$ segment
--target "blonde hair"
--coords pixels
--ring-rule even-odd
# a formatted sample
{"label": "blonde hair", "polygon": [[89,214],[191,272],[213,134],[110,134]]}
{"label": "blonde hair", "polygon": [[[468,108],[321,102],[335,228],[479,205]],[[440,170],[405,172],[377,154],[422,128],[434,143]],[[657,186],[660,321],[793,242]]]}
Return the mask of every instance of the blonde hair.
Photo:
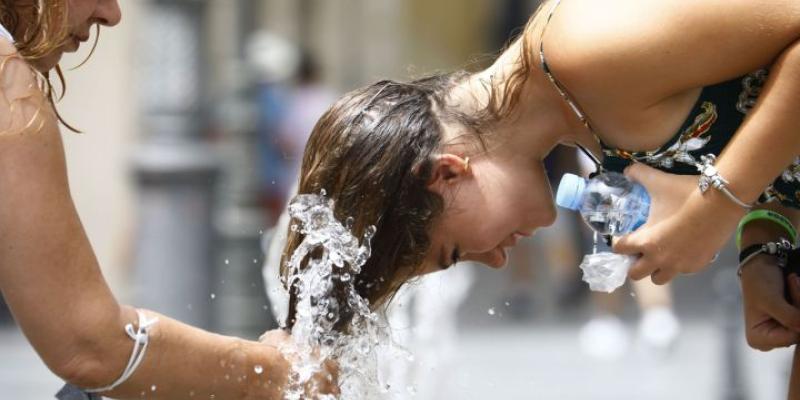
{"label": "blonde hair", "polygon": [[[31,66],[38,61],[55,51],[64,44],[69,37],[69,31],[67,5],[67,0],[5,0],[0,3],[0,22],[14,37],[17,54],[5,55],[11,57],[22,57],[36,74],[39,87],[61,123],[70,130],[74,132],[80,132],[64,120],[55,108],[56,98],[55,91],[51,79],[51,71],[39,71]],[[59,81],[61,89],[58,99],[62,99],[66,89],[66,84],[61,66],[56,65],[53,69]]]}
{"label": "blonde hair", "polygon": [[520,95],[535,65],[538,52],[538,46],[541,40],[541,29],[548,16],[546,11],[550,9],[550,5],[556,0],[543,0],[528,21],[518,37],[511,41],[504,51],[513,46],[518,41],[520,45],[519,56],[516,63],[516,67],[504,81],[491,82],[490,93],[490,100],[485,110],[483,117],[493,122],[501,120],[512,115],[517,108],[520,100]]}

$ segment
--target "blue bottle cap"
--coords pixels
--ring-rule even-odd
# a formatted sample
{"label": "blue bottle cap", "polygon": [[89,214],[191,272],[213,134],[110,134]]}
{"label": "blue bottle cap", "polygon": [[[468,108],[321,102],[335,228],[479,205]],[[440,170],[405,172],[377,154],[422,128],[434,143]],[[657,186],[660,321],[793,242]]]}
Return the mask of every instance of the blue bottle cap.
{"label": "blue bottle cap", "polygon": [[579,176],[567,173],[563,175],[558,187],[556,195],[556,204],[562,207],[572,210],[579,210],[582,195],[586,186],[586,180]]}

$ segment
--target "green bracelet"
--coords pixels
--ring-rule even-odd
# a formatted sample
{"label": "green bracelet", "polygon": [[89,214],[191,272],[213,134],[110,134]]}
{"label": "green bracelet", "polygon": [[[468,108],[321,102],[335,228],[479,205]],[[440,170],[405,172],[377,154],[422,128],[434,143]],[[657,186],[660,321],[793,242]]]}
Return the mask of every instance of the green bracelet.
{"label": "green bracelet", "polygon": [[770,210],[761,209],[752,211],[745,215],[740,221],[737,228],[736,241],[737,248],[741,248],[741,242],[742,232],[745,226],[749,223],[758,220],[765,220],[773,222],[783,228],[789,236],[789,240],[791,244],[795,244],[797,239],[797,232],[790,220],[781,214]]}

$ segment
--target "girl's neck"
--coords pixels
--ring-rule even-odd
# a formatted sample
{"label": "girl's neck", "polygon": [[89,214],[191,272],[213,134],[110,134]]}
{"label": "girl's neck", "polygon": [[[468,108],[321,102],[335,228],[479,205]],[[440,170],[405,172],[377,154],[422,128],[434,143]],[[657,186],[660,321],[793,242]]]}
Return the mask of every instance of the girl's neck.
{"label": "girl's neck", "polygon": [[[517,151],[543,158],[558,144],[571,144],[578,142],[591,149],[595,149],[597,144],[592,135],[583,125],[546,76],[538,63],[532,63],[526,80],[520,91],[517,104],[512,116],[498,124],[496,135]],[[505,82],[519,66],[519,53],[522,47],[518,39],[488,68],[473,75],[462,84],[464,92],[475,98],[475,105],[485,105],[489,100],[489,93],[486,88],[489,82],[500,91],[499,96],[507,95],[502,92]]]}

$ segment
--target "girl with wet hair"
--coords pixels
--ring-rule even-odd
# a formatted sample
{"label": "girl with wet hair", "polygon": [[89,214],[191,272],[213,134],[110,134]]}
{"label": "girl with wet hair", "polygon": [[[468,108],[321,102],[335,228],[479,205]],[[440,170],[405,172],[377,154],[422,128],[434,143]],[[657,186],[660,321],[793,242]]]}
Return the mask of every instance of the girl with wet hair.
{"label": "girl with wet hair", "polygon": [[[59,393],[60,399],[97,399],[101,395],[116,398],[138,398],[147,393],[162,398],[280,399],[289,371],[289,365],[277,347],[285,343],[288,336],[281,331],[268,332],[261,343],[212,334],[149,311],[119,304],[107,286],[75,209],[68,186],[64,153],[50,83],[51,72],[61,76],[58,61],[64,52],[74,52],[90,35],[91,28],[100,25],[110,27],[120,23],[121,13],[116,0],[2,0],[0,4],[0,183],[0,243],[0,290],[16,321],[41,358],[53,372],[71,384]],[[327,386],[334,377],[325,372],[318,381],[324,391],[336,391]]]}
{"label": "girl with wet hair", "polygon": [[[639,1],[546,0],[531,18],[522,33],[487,69],[472,73],[460,72],[404,83],[382,81],[343,96],[318,122],[306,147],[298,193],[312,193],[324,188],[336,202],[341,217],[354,216],[357,234],[371,223],[378,227],[372,242],[373,255],[358,277],[359,291],[377,307],[386,302],[399,287],[416,275],[449,267],[460,260],[474,260],[497,268],[505,264],[507,248],[553,221],[555,212],[542,161],[557,144],[576,145],[596,162],[598,169],[623,172],[646,187],[653,200],[648,224],[614,243],[615,252],[640,256],[630,272],[631,279],[649,278],[658,285],[704,269],[746,216],[740,232],[742,249],[793,236],[800,199],[800,112],[800,3],[790,0],[761,3],[744,0],[699,0],[690,6],[670,0]],[[800,310],[791,302],[800,298],[800,281],[795,274],[784,277],[775,254],[744,254],[741,272],[748,343],[762,350],[792,345],[800,341]],[[290,231],[283,258],[291,255],[302,234]],[[755,212],[767,208],[781,216]],[[290,302],[289,325],[294,321]],[[784,299],[785,285],[791,296]]]}

